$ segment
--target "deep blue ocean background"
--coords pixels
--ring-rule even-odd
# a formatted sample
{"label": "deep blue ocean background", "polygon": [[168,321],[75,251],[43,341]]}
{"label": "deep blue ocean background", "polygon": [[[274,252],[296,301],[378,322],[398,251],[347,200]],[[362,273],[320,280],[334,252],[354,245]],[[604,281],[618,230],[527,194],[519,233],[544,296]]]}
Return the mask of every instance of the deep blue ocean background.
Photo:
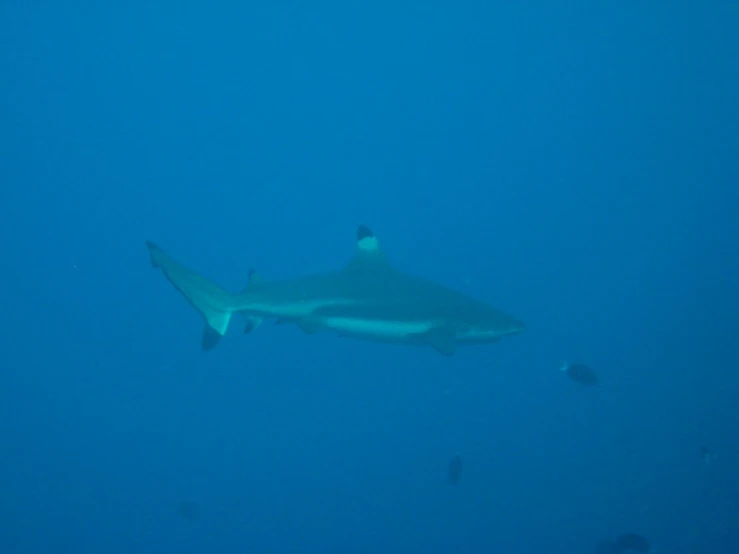
{"label": "deep blue ocean background", "polygon": [[[591,553],[598,542],[628,531],[642,533],[657,553],[739,553],[739,37],[739,2],[550,3],[249,3],[227,2],[38,3],[9,0],[0,4],[0,280],[0,553]],[[340,268],[351,259],[358,224],[371,225],[395,266],[478,297],[526,322],[527,330],[493,345],[463,348],[451,359],[427,348],[375,344],[267,324],[246,337],[239,321],[212,352],[200,351],[201,318],[151,265],[143,242],[152,239],[180,261],[234,291],[244,287],[250,267],[272,280]],[[599,373],[602,385],[584,389],[558,371],[563,360],[587,363]],[[457,488],[447,482],[447,463],[459,450],[465,470]],[[709,464],[700,453],[705,446],[716,456]]]}

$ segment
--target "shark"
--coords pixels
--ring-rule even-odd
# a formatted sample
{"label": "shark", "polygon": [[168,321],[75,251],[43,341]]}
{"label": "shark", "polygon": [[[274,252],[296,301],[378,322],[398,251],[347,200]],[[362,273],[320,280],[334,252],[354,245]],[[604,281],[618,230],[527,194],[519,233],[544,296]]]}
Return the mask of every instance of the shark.
{"label": "shark", "polygon": [[454,355],[459,346],[493,343],[504,337],[522,332],[526,327],[521,321],[471,297],[426,279],[402,272],[390,263],[372,230],[365,224],[356,229],[356,249],[353,257],[346,266],[336,271],[277,281],[268,281],[251,269],[246,287],[238,293],[233,293],[176,261],[150,240],[146,242],[152,266],[161,269],[165,277],[184,297],[201,316],[205,324],[200,345],[204,351],[212,350],[226,333],[233,316],[237,314],[246,318],[245,334],[254,331],[266,319],[282,324],[294,324],[307,334],[328,331],[341,336],[370,341],[430,347],[446,356]]}

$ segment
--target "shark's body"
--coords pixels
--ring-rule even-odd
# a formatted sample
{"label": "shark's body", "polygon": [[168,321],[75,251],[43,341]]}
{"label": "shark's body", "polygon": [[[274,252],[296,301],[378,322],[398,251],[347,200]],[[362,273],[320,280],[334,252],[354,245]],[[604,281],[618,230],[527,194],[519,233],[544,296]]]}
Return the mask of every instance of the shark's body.
{"label": "shark's body", "polygon": [[525,328],[521,322],[481,302],[432,282],[400,272],[388,263],[375,237],[367,227],[361,225],[357,232],[357,253],[348,266],[339,271],[279,282],[265,282],[253,273],[244,292],[235,295],[179,264],[151,242],[147,242],[153,266],[161,268],[168,279],[202,315],[206,323],[202,346],[205,350],[212,348],[225,333],[233,314],[239,313],[247,317],[247,332],[253,330],[265,318],[273,318],[282,323],[294,323],[308,333],[327,330],[359,339],[430,346],[445,355],[452,355],[458,345],[490,343],[504,336],[520,332]]}

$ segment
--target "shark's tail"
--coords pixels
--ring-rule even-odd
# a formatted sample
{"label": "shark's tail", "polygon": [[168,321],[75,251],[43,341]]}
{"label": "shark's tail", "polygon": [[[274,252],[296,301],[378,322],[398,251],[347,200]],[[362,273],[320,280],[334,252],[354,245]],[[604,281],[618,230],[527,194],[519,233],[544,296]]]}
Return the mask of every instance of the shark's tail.
{"label": "shark's tail", "polygon": [[232,308],[234,295],[213,282],[201,276],[178,263],[152,242],[148,240],[146,244],[149,250],[152,266],[161,268],[165,276],[174,286],[202,316],[205,322],[205,327],[202,339],[202,346],[204,350],[211,350],[226,332],[233,312]]}

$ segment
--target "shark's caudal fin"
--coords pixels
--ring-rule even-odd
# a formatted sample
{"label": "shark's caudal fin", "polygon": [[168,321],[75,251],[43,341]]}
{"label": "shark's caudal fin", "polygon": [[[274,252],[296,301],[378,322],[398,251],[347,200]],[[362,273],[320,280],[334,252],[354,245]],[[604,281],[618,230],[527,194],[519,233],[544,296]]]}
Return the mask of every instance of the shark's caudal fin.
{"label": "shark's caudal fin", "polygon": [[202,316],[206,324],[202,339],[202,349],[207,350],[212,349],[226,332],[233,312],[231,308],[233,295],[215,283],[199,275],[178,263],[152,242],[148,240],[146,244],[149,250],[152,266],[161,268],[166,277],[174,286]]}

